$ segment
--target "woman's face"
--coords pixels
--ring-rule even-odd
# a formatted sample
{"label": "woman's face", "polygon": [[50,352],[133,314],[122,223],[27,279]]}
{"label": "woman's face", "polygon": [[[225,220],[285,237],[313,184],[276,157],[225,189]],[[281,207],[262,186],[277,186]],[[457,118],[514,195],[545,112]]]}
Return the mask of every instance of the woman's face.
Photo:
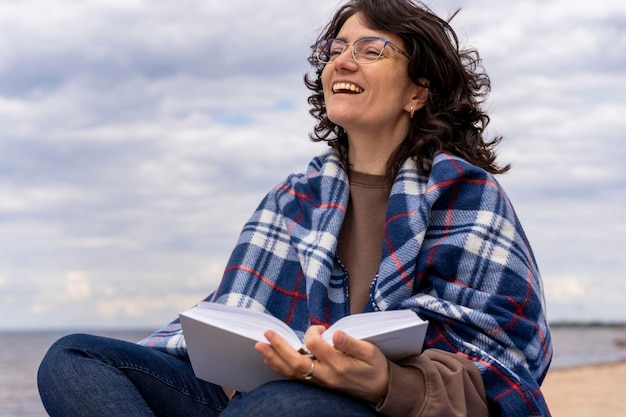
{"label": "woman's face", "polygon": [[[375,62],[367,64],[360,64],[354,61],[350,45],[334,62],[326,64],[321,75],[328,118],[334,123],[344,128],[350,138],[352,133],[376,133],[380,139],[404,139],[408,131],[410,110],[412,106],[417,110],[422,104],[415,98],[419,98],[421,89],[408,78],[408,59],[388,45],[384,49],[382,56]],[[383,37],[404,50],[402,39],[392,33],[370,29],[362,23],[358,13],[348,19],[339,31],[337,38],[347,43],[351,43],[366,37]]]}

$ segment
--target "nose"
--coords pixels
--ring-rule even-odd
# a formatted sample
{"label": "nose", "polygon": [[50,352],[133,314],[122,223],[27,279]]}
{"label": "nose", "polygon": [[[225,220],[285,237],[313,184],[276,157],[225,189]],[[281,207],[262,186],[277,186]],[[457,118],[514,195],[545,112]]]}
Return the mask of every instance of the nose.
{"label": "nose", "polygon": [[337,69],[342,68],[351,69],[356,68],[357,64],[353,57],[353,52],[352,45],[347,45],[345,49],[339,56],[334,59],[334,64]]}

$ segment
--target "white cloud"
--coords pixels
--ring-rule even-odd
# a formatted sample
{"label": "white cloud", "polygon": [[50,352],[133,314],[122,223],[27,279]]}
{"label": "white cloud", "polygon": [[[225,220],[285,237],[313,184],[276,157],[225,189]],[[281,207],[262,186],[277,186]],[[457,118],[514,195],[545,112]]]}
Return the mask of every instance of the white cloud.
{"label": "white cloud", "polygon": [[91,291],[89,281],[87,275],[82,271],[69,271],[65,276],[65,295],[67,299],[72,300],[80,300],[89,299],[91,296]]}
{"label": "white cloud", "polygon": [[585,287],[576,277],[553,277],[546,280],[545,289],[546,298],[556,302],[570,302],[572,299],[577,300],[583,297],[586,292]]}
{"label": "white cloud", "polygon": [[168,309],[174,312],[171,319],[174,319],[177,312],[190,308],[199,301],[197,297],[191,296],[174,295],[160,298],[141,296],[136,296],[120,297],[104,300],[97,302],[95,308],[97,309],[98,317],[105,322],[115,322],[119,320],[124,320],[128,318],[133,319],[137,318],[145,320],[145,316]]}

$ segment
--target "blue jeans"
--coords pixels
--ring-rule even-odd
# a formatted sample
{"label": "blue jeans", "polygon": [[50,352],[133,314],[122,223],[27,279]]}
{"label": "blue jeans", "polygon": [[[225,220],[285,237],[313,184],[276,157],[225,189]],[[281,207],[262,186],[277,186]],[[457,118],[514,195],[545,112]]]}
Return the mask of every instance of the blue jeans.
{"label": "blue jeans", "polygon": [[296,416],[300,417],[371,416],[378,415],[370,405],[363,401],[335,391],[327,390],[312,384],[295,381],[278,381],[266,384],[248,393],[239,393],[230,402],[220,387],[196,378],[188,361],[156,350],[119,340],[90,335],[76,334],[64,337],[52,345],[41,363],[38,374],[38,386],[43,404],[50,416],[131,416],[135,417],[148,416],[211,416],[229,417],[236,416],[259,417],[268,416],[279,417]]}

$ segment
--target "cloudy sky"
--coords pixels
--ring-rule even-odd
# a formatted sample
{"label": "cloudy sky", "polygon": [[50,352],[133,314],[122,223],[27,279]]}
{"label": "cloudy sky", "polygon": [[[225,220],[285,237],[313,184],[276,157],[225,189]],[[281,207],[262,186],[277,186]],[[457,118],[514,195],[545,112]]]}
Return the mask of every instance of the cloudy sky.
{"label": "cloudy sky", "polygon": [[[303,84],[308,48],[336,5],[336,0],[226,0],[0,0],[0,328],[158,327],[208,294],[215,287],[240,228],[266,192],[290,172],[303,170],[311,156],[325,149],[306,138],[314,122],[307,113],[307,91]],[[543,273],[550,320],[626,320],[626,209],[626,30],[626,3],[612,0],[464,0],[431,1],[433,8],[446,17],[461,5],[462,11],[452,22],[463,42],[479,49],[494,86],[488,106],[492,118],[491,133],[506,136],[499,149],[503,161],[513,163],[513,170],[500,178],[521,217]]]}

